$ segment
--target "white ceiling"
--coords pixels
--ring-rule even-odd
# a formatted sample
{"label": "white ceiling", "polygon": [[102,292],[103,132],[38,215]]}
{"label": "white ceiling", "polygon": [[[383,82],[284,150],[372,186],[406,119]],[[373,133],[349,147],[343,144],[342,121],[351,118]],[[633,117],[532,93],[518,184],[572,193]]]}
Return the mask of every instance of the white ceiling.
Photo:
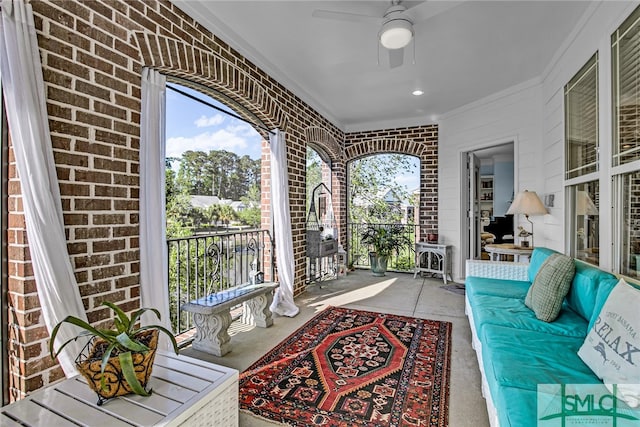
{"label": "white ceiling", "polygon": [[[434,0],[404,2],[415,19],[415,64],[413,64],[413,44],[405,48],[405,60],[401,67],[389,69],[386,50],[377,43],[377,24],[336,21],[312,17],[312,11],[319,9],[382,16],[390,1],[240,1],[170,0],[345,131],[363,130],[437,122],[440,115],[499,91],[540,76],[588,8],[590,1],[479,1],[451,2]],[[417,97],[410,93],[415,89],[424,90],[424,95]]]}

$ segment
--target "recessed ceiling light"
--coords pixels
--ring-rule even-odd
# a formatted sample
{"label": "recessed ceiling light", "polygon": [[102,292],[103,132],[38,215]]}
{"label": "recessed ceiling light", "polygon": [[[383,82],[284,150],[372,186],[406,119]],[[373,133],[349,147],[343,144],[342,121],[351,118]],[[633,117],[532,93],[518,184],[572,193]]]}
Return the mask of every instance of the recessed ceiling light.
{"label": "recessed ceiling light", "polygon": [[414,90],[412,93],[412,95],[417,96],[423,95],[424,93],[423,91],[418,89],[419,90]]}

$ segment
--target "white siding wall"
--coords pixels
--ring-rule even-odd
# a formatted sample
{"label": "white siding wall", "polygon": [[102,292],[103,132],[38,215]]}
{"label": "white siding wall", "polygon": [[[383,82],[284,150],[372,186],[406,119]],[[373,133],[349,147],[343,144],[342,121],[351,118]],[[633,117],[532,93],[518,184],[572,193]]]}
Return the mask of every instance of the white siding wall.
{"label": "white siding wall", "polygon": [[[461,153],[511,141],[515,143],[514,186],[516,192],[526,189],[535,191],[542,197],[546,194],[555,194],[555,205],[545,217],[533,217],[536,246],[545,246],[561,251],[565,250],[564,221],[564,136],[563,88],[566,83],[596,51],[600,49],[600,136],[601,156],[609,156],[611,137],[610,35],[639,2],[604,2],[594,4],[586,13],[579,26],[559,49],[554,59],[540,79],[533,80],[446,114],[440,119],[439,162],[439,234],[446,243],[453,245],[453,274],[458,280],[464,276],[464,258],[460,252],[461,236]],[[608,209],[602,209],[601,224],[601,248],[610,247],[611,216]],[[610,206],[610,181],[605,179],[610,163],[607,159],[604,163],[601,184],[601,206]],[[610,250],[601,253],[601,266],[610,269]],[[516,226],[525,223],[524,217],[516,219]]]}
{"label": "white siding wall", "polygon": [[[461,178],[462,174],[460,161],[462,153],[507,142],[514,142],[515,191],[526,189],[540,192],[543,184],[543,178],[540,173],[542,162],[541,108],[542,110],[541,87],[538,81],[530,81],[481,101],[444,115],[439,123],[439,234],[446,243],[453,245],[453,276],[458,279],[464,276],[464,258],[460,251],[462,235],[461,230],[461,192],[464,187]],[[532,218],[537,225],[539,218]],[[536,244],[542,243],[536,240]]]}

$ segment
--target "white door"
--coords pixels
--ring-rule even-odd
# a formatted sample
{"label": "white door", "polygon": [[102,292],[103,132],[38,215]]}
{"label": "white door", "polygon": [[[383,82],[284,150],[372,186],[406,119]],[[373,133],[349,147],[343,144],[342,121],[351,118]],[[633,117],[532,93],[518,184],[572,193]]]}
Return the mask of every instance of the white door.
{"label": "white door", "polygon": [[467,210],[469,229],[469,244],[468,259],[481,259],[481,241],[480,234],[481,230],[480,201],[480,159],[473,153],[468,153],[467,159],[468,167],[468,197]]}

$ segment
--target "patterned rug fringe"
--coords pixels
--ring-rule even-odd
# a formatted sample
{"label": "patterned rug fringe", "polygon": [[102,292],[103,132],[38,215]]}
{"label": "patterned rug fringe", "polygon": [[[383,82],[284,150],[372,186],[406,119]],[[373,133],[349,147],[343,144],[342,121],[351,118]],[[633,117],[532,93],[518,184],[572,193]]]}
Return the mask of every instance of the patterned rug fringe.
{"label": "patterned rug fringe", "polygon": [[[243,415],[248,416],[254,419],[271,424],[271,425],[286,426],[287,424],[266,418],[254,413],[249,410],[245,409],[240,409],[241,410],[239,412]],[[239,424],[242,425],[242,423]]]}

